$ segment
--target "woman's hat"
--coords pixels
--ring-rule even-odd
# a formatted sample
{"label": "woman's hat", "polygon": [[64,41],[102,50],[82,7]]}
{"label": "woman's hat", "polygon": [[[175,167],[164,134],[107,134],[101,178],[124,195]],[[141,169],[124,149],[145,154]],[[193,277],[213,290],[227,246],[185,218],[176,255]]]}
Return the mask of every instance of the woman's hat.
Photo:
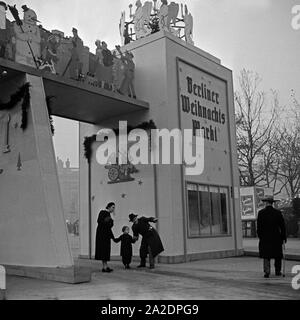
{"label": "woman's hat", "polygon": [[5,9],[6,10],[7,10],[7,6],[5,2],[1,1],[0,2],[0,6],[4,7]]}
{"label": "woman's hat", "polygon": [[273,196],[270,196],[266,197],[260,200],[263,202],[268,202],[271,203],[278,202],[281,200],[275,200]]}
{"label": "woman's hat", "polygon": [[136,217],[138,217],[138,215],[131,213],[129,216],[129,222],[133,222]]}

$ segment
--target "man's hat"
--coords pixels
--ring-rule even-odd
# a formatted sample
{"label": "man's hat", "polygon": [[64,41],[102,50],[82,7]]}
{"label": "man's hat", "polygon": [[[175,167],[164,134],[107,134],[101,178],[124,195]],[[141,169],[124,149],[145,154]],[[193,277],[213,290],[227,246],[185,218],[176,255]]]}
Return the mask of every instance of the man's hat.
{"label": "man's hat", "polygon": [[7,6],[5,2],[1,1],[0,2],[0,6],[2,6],[6,9],[4,10],[7,10]]}
{"label": "man's hat", "polygon": [[30,9],[26,6],[28,5],[23,5],[22,8],[24,12],[28,11]]}
{"label": "man's hat", "polygon": [[129,222],[133,222],[136,217],[138,217],[138,215],[131,213],[129,216]]}
{"label": "man's hat", "polygon": [[271,203],[278,202],[281,200],[275,200],[273,196],[268,196],[260,200],[263,202],[268,202]]}

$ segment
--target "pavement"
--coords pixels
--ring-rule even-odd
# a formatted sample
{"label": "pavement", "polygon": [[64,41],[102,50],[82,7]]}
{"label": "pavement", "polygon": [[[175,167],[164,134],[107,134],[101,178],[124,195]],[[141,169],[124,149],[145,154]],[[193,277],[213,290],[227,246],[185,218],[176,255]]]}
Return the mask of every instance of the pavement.
{"label": "pavement", "polygon": [[[300,238],[289,238],[285,246],[285,251],[287,261],[288,260],[300,261]],[[243,243],[244,251],[246,256],[258,256],[258,244],[259,240],[256,238],[245,238],[243,239]]]}
{"label": "pavement", "polygon": [[75,262],[91,267],[93,271],[91,283],[73,285],[69,284],[11,276],[7,276],[7,287],[6,296],[8,300],[118,300],[163,300],[167,299],[174,300],[234,300],[238,299],[245,300],[300,300],[300,290],[294,290],[291,284],[293,276],[291,272],[293,266],[300,263],[293,261],[286,261],[286,278],[272,276],[268,279],[263,279],[262,260],[255,257],[239,257],[223,259],[203,260],[189,263],[168,265],[164,264],[158,264],[155,270],[136,268],[137,262],[132,263],[132,270],[125,270],[120,262],[111,262],[110,266],[114,268],[114,272],[108,274],[100,272],[101,265],[98,261],[79,260]]}

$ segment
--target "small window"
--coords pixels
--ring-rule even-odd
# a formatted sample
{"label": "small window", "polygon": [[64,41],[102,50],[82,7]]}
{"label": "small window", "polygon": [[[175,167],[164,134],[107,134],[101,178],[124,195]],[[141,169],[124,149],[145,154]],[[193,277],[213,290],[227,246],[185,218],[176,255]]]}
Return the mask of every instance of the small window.
{"label": "small window", "polygon": [[190,216],[189,221],[189,228],[191,236],[195,236],[199,235],[200,230],[199,217],[198,196],[197,185],[189,185],[188,189],[189,207]]}
{"label": "small window", "polygon": [[[199,192],[198,190],[199,196],[199,203],[200,209],[198,212],[198,216],[200,216],[200,231],[200,235],[209,235],[211,234],[211,230],[210,203],[209,191],[208,187],[204,186],[199,186]],[[200,215],[199,214],[200,211]]]}
{"label": "small window", "polygon": [[228,234],[229,231],[228,226],[229,225],[228,216],[229,212],[228,207],[228,200],[227,202],[228,196],[228,189],[226,188],[220,188],[221,206],[221,219],[222,223],[221,228],[221,233],[224,234]]}

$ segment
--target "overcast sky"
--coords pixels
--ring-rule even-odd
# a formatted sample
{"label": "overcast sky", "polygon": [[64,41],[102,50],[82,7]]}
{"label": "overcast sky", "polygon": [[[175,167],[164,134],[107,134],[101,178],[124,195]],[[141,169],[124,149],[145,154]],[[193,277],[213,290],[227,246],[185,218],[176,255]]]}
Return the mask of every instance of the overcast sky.
{"label": "overcast sky", "polygon": [[[299,98],[300,94],[299,78],[300,72],[300,31],[294,31],[291,25],[292,15],[291,11],[293,6],[300,3],[296,0],[187,0],[183,2],[187,4],[194,18],[194,35],[195,45],[221,59],[223,65],[233,70],[235,84],[240,70],[244,68],[258,72],[263,79],[262,88],[267,91],[273,89],[278,91],[280,102],[285,106],[290,102],[290,90],[294,89]],[[16,4],[22,13],[21,5],[25,4],[36,11],[38,18],[46,29],[57,29],[64,31],[66,35],[71,35],[72,26],[79,30],[79,35],[90,48],[94,52],[94,43],[97,38],[106,41],[111,49],[120,42],[118,27],[121,11],[126,9],[128,18],[128,4],[136,2],[127,0],[31,0],[23,1],[15,0],[7,4]],[[57,155],[64,160],[70,157],[72,165],[78,165],[78,141],[77,126],[66,120],[55,119],[56,134],[54,139]]]}

